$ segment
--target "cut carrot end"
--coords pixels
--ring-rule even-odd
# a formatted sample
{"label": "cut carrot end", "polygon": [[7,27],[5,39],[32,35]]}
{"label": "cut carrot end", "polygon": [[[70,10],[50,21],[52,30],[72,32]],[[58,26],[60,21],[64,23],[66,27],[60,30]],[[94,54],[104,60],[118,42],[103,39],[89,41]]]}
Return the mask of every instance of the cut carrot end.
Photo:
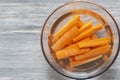
{"label": "cut carrot end", "polygon": [[52,48],[55,52],[61,49],[67,45],[71,40],[79,34],[79,29],[78,31],[77,27],[74,27],[72,28],[63,35],[52,47]]}

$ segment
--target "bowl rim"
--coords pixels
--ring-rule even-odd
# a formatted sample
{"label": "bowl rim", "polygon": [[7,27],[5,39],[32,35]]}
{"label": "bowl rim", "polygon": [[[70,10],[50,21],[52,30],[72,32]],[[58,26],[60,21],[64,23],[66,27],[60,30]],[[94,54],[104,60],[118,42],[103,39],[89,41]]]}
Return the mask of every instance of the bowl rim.
{"label": "bowl rim", "polygon": [[[88,1],[71,1],[73,2],[68,2],[58,7],[48,16],[43,25],[42,29],[40,33],[40,43],[43,54],[47,62],[53,69],[54,70],[58,73],[65,77],[73,79],[88,79],[96,77],[100,75],[109,69],[111,66],[115,61],[119,53],[120,48],[119,50],[120,46],[120,31],[117,23],[113,16],[103,7],[100,5],[96,3]],[[119,39],[118,37],[119,41],[118,39],[118,48],[115,56],[113,60],[110,64],[111,65],[107,66],[107,68],[103,71],[98,74],[84,78],[79,78],[71,77],[60,72],[56,69],[54,67],[49,61],[50,60],[48,60],[43,47],[43,42],[42,44],[43,40],[43,32],[46,24],[50,17],[59,9],[65,6],[70,4],[77,3],[78,2],[82,2],[92,4],[97,6],[102,9],[111,17],[114,22],[116,26],[115,26],[117,29]]]}

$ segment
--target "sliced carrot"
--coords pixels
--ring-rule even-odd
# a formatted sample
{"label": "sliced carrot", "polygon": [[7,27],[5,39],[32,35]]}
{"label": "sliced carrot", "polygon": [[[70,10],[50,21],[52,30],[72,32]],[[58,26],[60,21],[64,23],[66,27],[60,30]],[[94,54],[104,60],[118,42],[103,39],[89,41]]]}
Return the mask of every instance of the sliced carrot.
{"label": "sliced carrot", "polygon": [[80,30],[80,33],[86,30],[92,26],[92,25],[91,21],[87,21],[89,22],[84,23],[79,30]]}
{"label": "sliced carrot", "polygon": [[102,38],[89,40],[77,43],[79,44],[79,48],[83,48],[92,47],[102,46],[103,45],[111,43],[110,42],[110,38],[108,37],[106,38]]}
{"label": "sliced carrot", "polygon": [[61,49],[67,45],[72,39],[78,35],[79,35],[79,29],[76,27],[71,28],[69,31],[67,31],[61,38],[60,37],[58,41],[57,39],[57,41],[52,47],[53,50],[56,51],[57,51]]}
{"label": "sliced carrot", "polygon": [[76,25],[79,29],[84,23],[79,19],[75,25],[75,27]]}
{"label": "sliced carrot", "polygon": [[[80,65],[85,64],[89,62],[94,61],[102,57],[103,61],[107,61],[109,57],[107,56],[110,55],[110,51],[111,47],[110,44],[111,38],[109,37],[102,38],[98,38],[95,32],[101,29],[102,29],[102,24],[98,24],[92,27],[92,22],[90,21],[84,23],[80,20],[80,16],[76,15],[77,16],[73,16],[73,18],[66,23],[63,27],[54,34],[53,34],[52,38],[50,34],[48,36],[48,40],[49,46],[53,46],[51,48],[51,53],[55,53],[51,55],[54,57],[52,58],[56,58],[58,59],[58,63],[63,66],[67,68],[68,69],[72,68],[70,67],[75,67]],[[69,59],[70,65],[71,66],[66,65],[62,60],[66,58]],[[51,43],[53,44],[50,44]]]}
{"label": "sliced carrot", "polygon": [[56,38],[58,37],[52,39],[52,41],[53,45],[55,42],[56,44],[56,42],[59,38],[60,37]]}
{"label": "sliced carrot", "polygon": [[80,65],[88,63],[96,60],[102,57],[102,55],[98,55],[100,56],[97,56],[93,58],[89,58],[77,61],[73,60],[75,61],[72,60],[70,63],[70,67],[72,68],[73,67],[80,66]]}
{"label": "sliced carrot", "polygon": [[[70,48],[74,46],[78,46],[78,43],[84,41],[90,40],[89,36],[88,38],[86,38],[80,41],[75,43],[71,42],[67,44],[68,46],[65,48]],[[68,45],[68,44],[69,44],[70,45]]]}
{"label": "sliced carrot", "polygon": [[52,36],[49,32],[48,37],[48,43],[50,47],[52,44]]}
{"label": "sliced carrot", "polygon": [[[74,16],[73,17],[70,21],[67,21],[69,22],[65,24],[60,30],[56,32],[53,36],[54,37],[52,41],[53,41],[54,44],[61,36],[62,36],[70,29],[75,26],[80,26],[80,19],[79,21],[80,16],[78,15]],[[82,23],[81,22],[81,24],[82,24]]]}
{"label": "sliced carrot", "polygon": [[[91,39],[98,39],[98,37],[95,33],[91,35],[90,38]],[[91,49],[97,48],[99,46],[95,47],[91,47]]]}
{"label": "sliced carrot", "polygon": [[95,32],[101,29],[102,29],[102,24],[99,24],[95,26],[90,28],[91,29],[88,29],[80,34],[72,40],[74,41],[72,42],[75,42],[87,37],[88,37],[94,33]]}
{"label": "sliced carrot", "polygon": [[[80,42],[89,40],[91,39],[88,37],[84,39],[80,41]],[[79,42],[78,42],[78,43],[79,43]]]}
{"label": "sliced carrot", "polygon": [[57,59],[61,59],[68,58],[68,57],[77,55],[82,54],[89,51],[91,49],[88,48],[84,49],[80,49],[77,47],[73,47],[75,48],[69,48],[61,50],[56,52],[56,55]]}
{"label": "sliced carrot", "polygon": [[73,70],[69,65],[65,65],[67,66],[65,68],[70,71]]}
{"label": "sliced carrot", "polygon": [[98,38],[96,34],[93,34],[89,37],[92,39],[97,39]]}
{"label": "sliced carrot", "polygon": [[79,47],[77,43],[75,43],[70,45],[66,47],[65,48],[65,49],[69,49],[70,47],[70,49],[75,47]]}
{"label": "sliced carrot", "polygon": [[86,53],[82,55],[75,56],[75,60],[81,60],[86,59],[91,57],[92,58],[97,57],[95,56],[103,55],[109,52],[111,48],[111,46],[109,45],[104,45],[106,46],[102,46],[89,51],[89,52]]}
{"label": "sliced carrot", "polygon": [[[87,22],[83,24],[79,30],[80,30],[80,34],[83,30],[84,31],[89,28],[93,26],[92,25],[91,21],[87,21]],[[88,40],[91,38],[86,38],[80,41]],[[69,45],[74,41],[70,41],[72,42],[67,45]]]}
{"label": "sliced carrot", "polygon": [[60,36],[66,32],[68,30],[74,26],[75,26],[76,22],[79,20],[80,16],[76,15],[77,16],[73,16],[73,18],[69,21],[58,31],[53,35],[53,37]]}
{"label": "sliced carrot", "polygon": [[53,59],[56,59],[56,54],[52,52],[51,51],[52,54],[51,55]]}
{"label": "sliced carrot", "polygon": [[59,64],[63,66],[64,64],[65,63],[61,60],[57,61],[59,62]]}

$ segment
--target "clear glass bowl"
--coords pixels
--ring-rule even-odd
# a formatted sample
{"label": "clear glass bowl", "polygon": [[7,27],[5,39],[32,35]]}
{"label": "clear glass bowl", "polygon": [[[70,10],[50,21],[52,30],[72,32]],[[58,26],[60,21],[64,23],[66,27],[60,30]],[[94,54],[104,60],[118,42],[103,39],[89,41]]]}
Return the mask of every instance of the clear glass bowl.
{"label": "clear glass bowl", "polygon": [[[91,78],[97,76],[101,74],[109,68],[113,63],[118,55],[120,46],[120,33],[118,27],[118,26],[115,20],[109,12],[101,6],[95,3],[93,3],[85,1],[74,1],[76,2],[71,2],[63,5],[59,7],[50,14],[50,15],[45,22],[43,28],[42,27],[41,38],[41,45],[42,51],[46,60],[53,69],[59,73],[67,77],[75,79],[86,79]],[[111,43],[112,47],[111,54],[109,58],[106,62],[101,61],[103,60],[98,60],[92,63],[92,65],[90,64],[88,64],[79,68],[74,69],[76,70],[71,70],[67,69],[59,64],[58,63],[51,55],[51,51],[48,43],[51,35],[55,32],[64,24],[72,17],[70,16],[77,15],[75,14],[79,15],[80,14],[82,21],[91,20],[93,24],[94,25],[98,23],[99,23],[103,24],[104,28],[98,32],[97,33],[98,37],[103,37],[110,36],[111,38]]]}

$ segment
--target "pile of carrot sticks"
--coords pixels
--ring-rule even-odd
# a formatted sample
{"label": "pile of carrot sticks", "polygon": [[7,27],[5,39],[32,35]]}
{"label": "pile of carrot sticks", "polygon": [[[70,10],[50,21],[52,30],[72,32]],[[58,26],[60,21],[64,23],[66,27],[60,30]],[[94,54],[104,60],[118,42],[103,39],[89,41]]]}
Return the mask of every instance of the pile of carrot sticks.
{"label": "pile of carrot sticks", "polygon": [[103,27],[103,25],[99,23],[100,24],[94,25],[92,24],[92,20],[91,22],[90,20],[85,22],[81,21],[80,16],[78,15],[76,15],[71,18],[73,19],[71,19],[62,27],[57,32],[53,34],[52,44],[54,44],[51,47],[52,49],[55,53],[57,59],[59,60],[66,59],[66,58],[69,59],[70,65],[72,67],[78,66],[85,63],[96,60],[97,59],[104,56],[105,59],[108,59],[108,55],[107,57],[106,54],[109,54],[111,50],[111,44],[110,46],[111,40],[111,38],[109,37],[100,37],[100,38],[96,35],[97,31],[101,30]]}

